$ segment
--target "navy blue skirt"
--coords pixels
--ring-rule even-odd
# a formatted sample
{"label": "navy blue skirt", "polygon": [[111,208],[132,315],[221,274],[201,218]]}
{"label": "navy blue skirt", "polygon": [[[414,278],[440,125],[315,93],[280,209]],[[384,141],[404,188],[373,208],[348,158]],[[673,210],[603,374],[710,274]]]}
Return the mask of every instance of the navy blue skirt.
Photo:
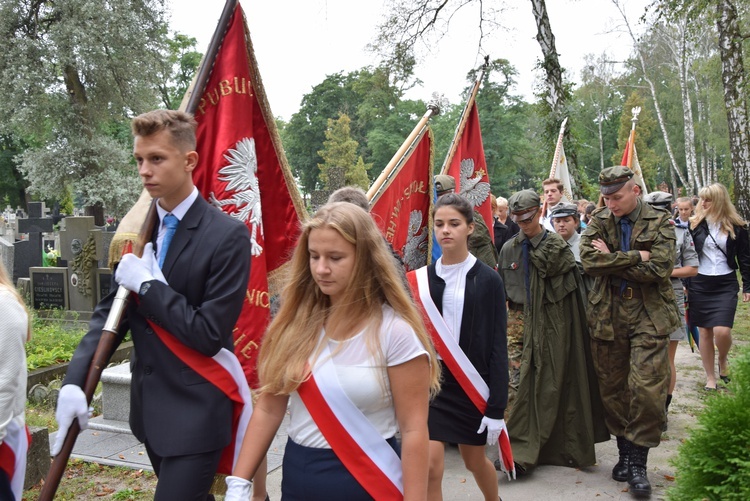
{"label": "navy blue skirt", "polygon": [[690,325],[707,328],[721,326],[732,328],[738,303],[739,285],[735,271],[733,272],[728,274],[716,276],[698,275],[690,279],[689,286],[688,301],[689,305],[688,312]]}
{"label": "navy blue skirt", "polygon": [[[352,475],[338,458],[332,449],[311,448],[302,446],[288,439],[285,450],[282,469],[282,501],[368,501],[373,499]],[[401,453],[399,444],[394,436],[387,441],[400,457]]]}

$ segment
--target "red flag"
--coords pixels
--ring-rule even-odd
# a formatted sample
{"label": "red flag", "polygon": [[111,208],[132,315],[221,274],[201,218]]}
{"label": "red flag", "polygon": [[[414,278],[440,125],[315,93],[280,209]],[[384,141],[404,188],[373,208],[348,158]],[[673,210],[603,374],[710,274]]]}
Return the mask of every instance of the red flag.
{"label": "red flag", "polygon": [[414,270],[427,264],[429,237],[429,219],[432,196],[432,174],[433,152],[431,131],[428,126],[410,156],[371,206],[370,213],[393,248],[402,258],[407,271]]}
{"label": "red flag", "polygon": [[457,147],[448,167],[444,173],[452,176],[456,182],[456,192],[465,197],[474,205],[475,210],[481,214],[489,230],[492,239],[494,222],[491,209],[490,187],[476,102],[470,108],[468,119],[457,143]]}
{"label": "red flag", "polygon": [[631,151],[633,147],[634,143],[634,130],[631,130],[623,155],[621,162],[621,166],[626,166],[631,168],[632,157],[632,153]]}
{"label": "red flag", "polygon": [[235,350],[251,387],[257,387],[256,357],[261,338],[270,320],[270,294],[274,294],[274,277],[290,256],[298,231],[302,205],[284,156],[255,63],[242,9],[238,3],[213,64],[211,74],[196,110],[199,162],[193,174],[194,182],[204,197],[230,215],[245,222],[251,234],[253,255],[246,301],[234,332]]}

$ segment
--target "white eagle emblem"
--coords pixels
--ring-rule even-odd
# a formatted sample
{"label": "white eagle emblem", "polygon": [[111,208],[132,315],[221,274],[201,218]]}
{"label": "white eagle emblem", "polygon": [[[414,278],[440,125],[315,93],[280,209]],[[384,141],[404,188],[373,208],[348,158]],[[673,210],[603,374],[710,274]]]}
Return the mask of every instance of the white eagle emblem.
{"label": "white eagle emblem", "polygon": [[428,243],[426,227],[422,227],[423,216],[421,211],[417,210],[413,210],[410,214],[409,219],[407,240],[402,250],[404,264],[408,270],[415,270],[425,265],[427,258]]}
{"label": "white eagle emblem", "polygon": [[460,194],[466,198],[476,207],[480,206],[488,197],[491,191],[490,184],[486,182],[480,182],[484,174],[483,171],[475,172],[474,167],[474,160],[469,158],[461,160],[460,165]]}
{"label": "white eagle emblem", "polygon": [[259,186],[257,176],[258,162],[253,138],[242,138],[224,157],[230,164],[220,169],[218,179],[228,183],[225,189],[227,193],[231,193],[231,197],[221,200],[217,200],[213,192],[209,195],[210,202],[217,207],[222,208],[233,204],[237,210],[229,215],[250,226],[252,256],[259,256],[263,251],[257,236],[264,237]]}

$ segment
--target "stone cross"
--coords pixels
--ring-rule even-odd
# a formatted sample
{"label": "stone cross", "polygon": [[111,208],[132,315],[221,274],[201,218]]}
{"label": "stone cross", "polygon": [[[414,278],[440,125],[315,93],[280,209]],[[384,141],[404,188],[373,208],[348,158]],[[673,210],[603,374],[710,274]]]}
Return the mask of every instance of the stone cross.
{"label": "stone cross", "polygon": [[46,215],[47,210],[45,206],[44,202],[30,202],[28,205],[29,214],[27,218],[18,218],[18,234],[28,234],[27,243],[17,242],[16,247],[14,269],[14,279],[22,277],[29,277],[28,268],[42,266],[43,238],[43,232],[53,232],[53,219]]}

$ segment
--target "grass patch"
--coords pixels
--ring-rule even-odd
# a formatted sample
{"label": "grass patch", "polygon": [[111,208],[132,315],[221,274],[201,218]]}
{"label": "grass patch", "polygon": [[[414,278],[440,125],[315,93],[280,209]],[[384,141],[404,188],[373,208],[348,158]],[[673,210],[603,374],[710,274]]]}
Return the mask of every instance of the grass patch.
{"label": "grass patch", "polygon": [[40,317],[31,309],[32,333],[32,338],[26,345],[27,367],[28,371],[70,361],[75,350],[80,340],[86,332],[86,328],[78,323],[61,322],[62,314],[57,314],[48,319]]}

